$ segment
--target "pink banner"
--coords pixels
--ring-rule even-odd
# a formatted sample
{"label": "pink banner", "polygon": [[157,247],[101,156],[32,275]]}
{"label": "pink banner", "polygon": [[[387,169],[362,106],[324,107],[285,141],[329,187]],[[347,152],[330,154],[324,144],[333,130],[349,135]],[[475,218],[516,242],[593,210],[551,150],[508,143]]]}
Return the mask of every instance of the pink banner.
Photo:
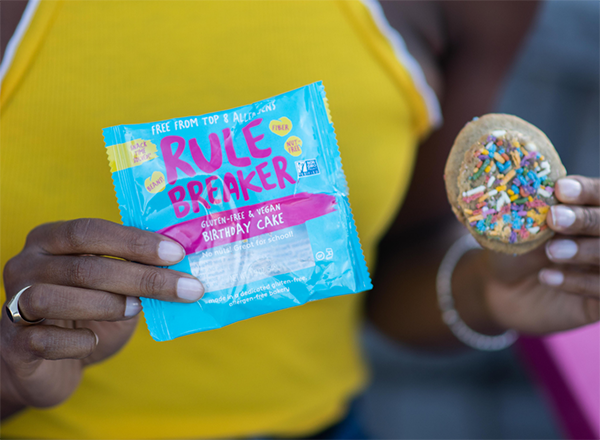
{"label": "pink banner", "polygon": [[334,196],[325,194],[314,194],[305,192],[253,205],[211,214],[168,227],[157,232],[175,240],[183,246],[187,254],[195,253],[204,250],[302,224],[309,220],[325,215],[335,210],[334,206],[336,201]]}

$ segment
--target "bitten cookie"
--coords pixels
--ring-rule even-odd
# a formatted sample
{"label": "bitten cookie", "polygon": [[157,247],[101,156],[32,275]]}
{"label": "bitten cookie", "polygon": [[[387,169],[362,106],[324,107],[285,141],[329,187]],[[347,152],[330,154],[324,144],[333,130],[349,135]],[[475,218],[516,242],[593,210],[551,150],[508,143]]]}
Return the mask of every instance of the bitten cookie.
{"label": "bitten cookie", "polygon": [[447,161],[444,176],[448,198],[457,217],[469,230],[483,247],[497,251],[512,254],[522,254],[534,249],[554,234],[546,225],[546,217],[550,206],[558,203],[554,195],[554,187],[556,180],[566,175],[566,171],[550,141],[542,131],[516,116],[504,114],[488,114],[467,123],[457,136]]}

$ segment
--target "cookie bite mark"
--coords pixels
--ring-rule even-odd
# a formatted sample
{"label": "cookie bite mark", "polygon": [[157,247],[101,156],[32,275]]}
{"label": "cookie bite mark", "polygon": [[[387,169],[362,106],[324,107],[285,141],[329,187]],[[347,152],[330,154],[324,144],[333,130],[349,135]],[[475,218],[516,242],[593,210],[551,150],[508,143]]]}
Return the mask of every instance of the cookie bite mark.
{"label": "cookie bite mark", "polygon": [[547,228],[546,217],[550,206],[557,203],[554,193],[555,181],[551,178],[552,166],[529,137],[518,131],[502,129],[495,129],[484,135],[466,151],[461,171],[458,177],[458,203],[472,232],[490,240],[510,244],[522,244],[536,240],[539,233]]}

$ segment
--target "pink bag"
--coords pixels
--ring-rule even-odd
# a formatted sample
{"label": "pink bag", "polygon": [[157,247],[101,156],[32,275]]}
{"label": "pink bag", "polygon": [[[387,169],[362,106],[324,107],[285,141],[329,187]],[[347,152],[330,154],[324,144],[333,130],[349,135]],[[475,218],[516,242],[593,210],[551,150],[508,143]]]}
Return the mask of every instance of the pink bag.
{"label": "pink bag", "polygon": [[600,439],[600,323],[542,338],[521,337],[519,341],[519,348],[530,365],[535,376],[539,381],[550,400],[566,436],[572,439]]}

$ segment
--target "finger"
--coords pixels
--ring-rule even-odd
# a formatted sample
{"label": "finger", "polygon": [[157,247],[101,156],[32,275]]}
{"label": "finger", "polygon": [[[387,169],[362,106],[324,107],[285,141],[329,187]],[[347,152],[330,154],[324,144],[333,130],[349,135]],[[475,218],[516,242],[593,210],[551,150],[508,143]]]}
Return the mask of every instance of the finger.
{"label": "finger", "polygon": [[569,271],[570,270],[548,269],[542,269],[539,273],[539,279],[541,283],[551,287],[556,288],[569,293],[596,298],[600,298],[600,278],[597,274]]}
{"label": "finger", "polygon": [[600,244],[598,239],[588,238],[581,238],[571,239],[560,238],[549,241],[546,245],[546,254],[550,260],[558,263],[600,265]]}
{"label": "finger", "polygon": [[121,225],[101,219],[79,219],[75,220],[42,225],[31,232],[28,241],[33,241],[46,252],[54,255],[81,254],[107,255],[158,266],[170,265],[181,261],[185,255],[184,249],[176,242],[159,234]]}
{"label": "finger", "polygon": [[34,284],[21,295],[18,306],[21,313],[25,319],[33,321],[43,318],[51,319],[112,321],[131,318],[141,312],[141,301],[136,297],[117,295],[108,292],[47,284]]}
{"label": "finger", "polygon": [[556,196],[559,201],[569,204],[584,205],[600,206],[600,179],[584,177],[585,176],[571,176],[557,180],[556,185]]}
{"label": "finger", "polygon": [[91,330],[86,328],[70,329],[47,325],[35,325],[35,326],[22,327],[21,331],[16,332],[12,346],[13,349],[19,351],[21,356],[25,359],[34,359],[38,358],[50,360],[69,359],[82,359],[92,354],[98,343],[98,339],[95,333]]}
{"label": "finger", "polygon": [[163,269],[145,265],[102,257],[90,256],[53,256],[45,258],[41,264],[42,281],[46,283],[105,291],[126,296],[145,297],[174,302],[194,302],[200,299],[205,291],[202,285],[197,279],[187,274],[168,269]]}
{"label": "finger", "polygon": [[579,235],[600,236],[600,208],[585,207],[565,205],[555,205],[550,208],[550,213],[547,218],[547,222],[550,228],[557,232],[568,235]]}

